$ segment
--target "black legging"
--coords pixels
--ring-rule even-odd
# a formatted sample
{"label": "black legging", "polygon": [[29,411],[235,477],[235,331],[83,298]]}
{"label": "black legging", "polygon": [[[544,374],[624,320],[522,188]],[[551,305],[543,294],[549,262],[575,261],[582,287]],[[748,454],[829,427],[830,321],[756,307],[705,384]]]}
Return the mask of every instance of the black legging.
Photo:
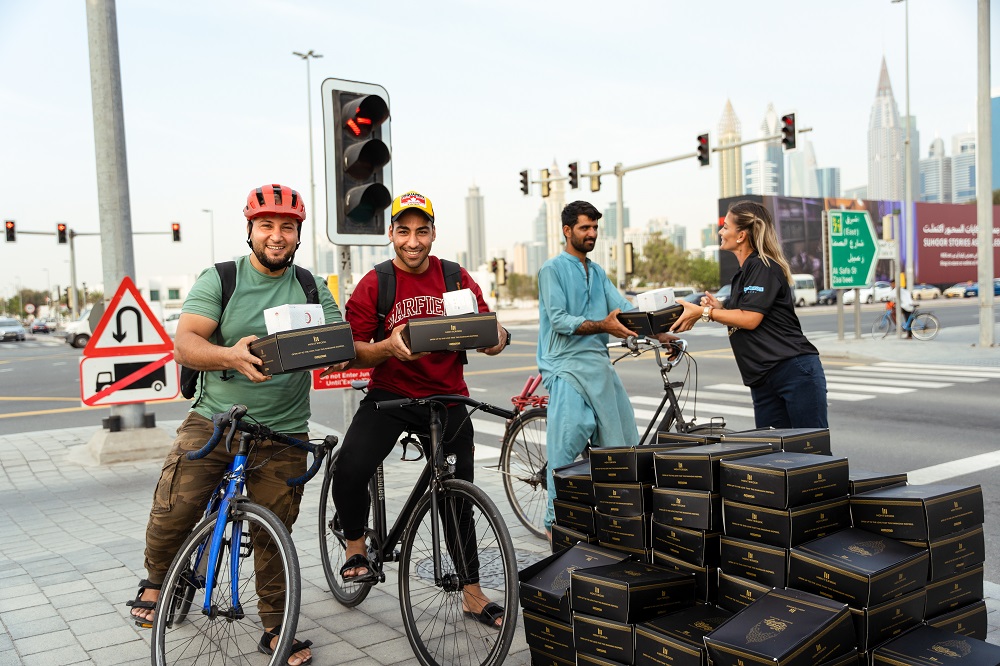
{"label": "black legging", "polygon": [[[380,463],[390,454],[402,431],[427,434],[429,426],[428,407],[411,407],[376,410],[374,402],[405,397],[379,389],[371,389],[360,405],[344,438],[337,462],[332,493],[345,538],[352,540],[363,537],[367,522],[370,503],[368,482],[374,475]],[[444,416],[444,452],[456,454],[455,477],[472,483],[474,479],[474,431],[465,406],[460,404],[448,408]],[[460,541],[454,531],[453,521],[444,520],[448,549],[454,560],[467,559],[468,571],[467,582],[478,582],[478,565],[471,506],[465,503],[460,507],[459,526]],[[464,559],[455,556],[460,552],[469,553]],[[446,507],[442,506],[442,512],[447,513]]]}

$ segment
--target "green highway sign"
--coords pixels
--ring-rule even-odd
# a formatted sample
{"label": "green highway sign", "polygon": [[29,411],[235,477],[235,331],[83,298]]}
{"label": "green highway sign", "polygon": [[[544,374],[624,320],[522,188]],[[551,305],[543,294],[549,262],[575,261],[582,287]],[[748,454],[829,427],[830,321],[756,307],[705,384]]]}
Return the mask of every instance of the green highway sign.
{"label": "green highway sign", "polygon": [[872,283],[878,251],[877,237],[868,210],[833,210],[828,212],[829,260],[831,279],[830,287],[836,289],[849,289],[865,287]]}

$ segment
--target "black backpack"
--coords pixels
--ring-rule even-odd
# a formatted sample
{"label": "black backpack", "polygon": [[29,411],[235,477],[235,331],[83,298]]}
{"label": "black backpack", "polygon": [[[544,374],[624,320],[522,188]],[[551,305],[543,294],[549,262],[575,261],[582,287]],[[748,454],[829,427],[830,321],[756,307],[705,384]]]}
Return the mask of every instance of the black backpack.
{"label": "black backpack", "polygon": [[[226,308],[235,290],[236,284],[236,261],[227,261],[214,264],[221,279],[222,290],[219,322],[221,326],[222,314]],[[295,275],[306,296],[306,302],[310,304],[319,304],[319,299],[318,289],[313,274],[304,268],[294,264]],[[200,378],[203,372],[181,366],[180,381],[181,393],[184,398],[191,399],[199,392]],[[225,369],[220,377],[227,382],[231,377]],[[217,330],[215,337],[217,344],[221,344]]]}
{"label": "black backpack", "polygon": [[[385,321],[395,302],[396,288],[396,280],[392,260],[386,260],[374,266],[376,272],[378,293],[377,306],[377,315],[378,321],[373,341],[378,342],[385,338]],[[461,266],[457,263],[449,260],[441,259],[441,267],[447,291],[456,291],[462,288]],[[463,364],[467,364],[467,356],[465,351],[459,352]]]}

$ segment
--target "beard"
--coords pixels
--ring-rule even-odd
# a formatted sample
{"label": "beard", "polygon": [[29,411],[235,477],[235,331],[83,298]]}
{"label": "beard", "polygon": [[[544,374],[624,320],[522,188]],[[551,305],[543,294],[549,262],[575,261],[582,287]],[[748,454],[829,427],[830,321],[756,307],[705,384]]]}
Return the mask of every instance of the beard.
{"label": "beard", "polygon": [[593,250],[597,239],[585,239],[571,238],[571,244],[573,248],[579,252],[586,254]]}
{"label": "beard", "polygon": [[270,271],[278,271],[292,264],[297,246],[293,246],[287,255],[278,261],[273,260],[267,255],[266,244],[252,245],[252,250],[257,259],[264,267]]}

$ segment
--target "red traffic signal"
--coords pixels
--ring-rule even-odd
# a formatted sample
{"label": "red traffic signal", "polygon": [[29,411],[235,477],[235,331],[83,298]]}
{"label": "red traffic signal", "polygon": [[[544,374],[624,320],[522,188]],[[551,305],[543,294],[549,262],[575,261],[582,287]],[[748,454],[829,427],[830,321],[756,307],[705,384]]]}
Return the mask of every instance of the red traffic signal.
{"label": "red traffic signal", "polygon": [[65,244],[68,242],[67,233],[67,225],[64,223],[57,223],[57,240],[58,244]]}
{"label": "red traffic signal", "polygon": [[16,242],[16,226],[14,220],[7,220],[5,222],[6,242]]}
{"label": "red traffic signal", "polygon": [[173,242],[180,242],[181,239],[180,234],[180,224],[176,222],[171,224],[172,238]]}
{"label": "red traffic signal", "polygon": [[710,162],[710,157],[709,134],[705,133],[698,136],[697,140],[698,144],[697,149],[697,157],[701,167],[708,166]]}
{"label": "red traffic signal", "polygon": [[782,138],[781,143],[786,150],[793,150],[796,146],[796,138],[795,113],[782,116],[781,120],[782,124],[781,128]]}
{"label": "red traffic signal", "polygon": [[579,180],[578,163],[574,162],[568,165],[568,182],[571,189],[577,189],[579,184]]}

